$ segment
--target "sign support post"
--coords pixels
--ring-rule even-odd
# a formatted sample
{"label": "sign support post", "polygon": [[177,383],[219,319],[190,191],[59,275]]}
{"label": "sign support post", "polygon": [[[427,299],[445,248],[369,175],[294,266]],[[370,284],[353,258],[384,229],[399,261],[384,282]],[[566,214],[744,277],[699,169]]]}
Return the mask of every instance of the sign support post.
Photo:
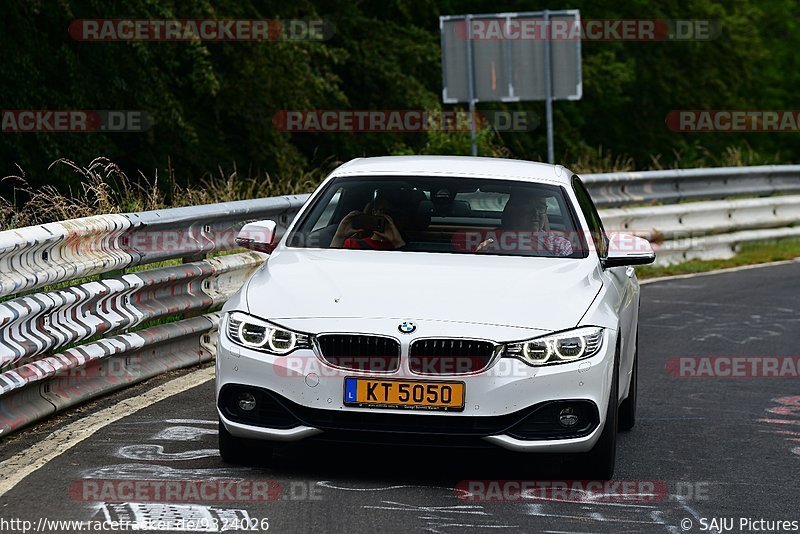
{"label": "sign support post", "polygon": [[550,27],[550,14],[549,10],[544,10],[543,17],[547,34],[544,41],[544,56],[545,86],[546,124],[547,146],[547,153],[548,163],[553,164],[554,160],[553,118],[552,104],[553,100],[553,86],[552,81],[553,75],[550,36],[552,33]]}
{"label": "sign support post", "polygon": [[[473,47],[472,40],[467,33],[467,66],[469,110],[470,121],[471,156],[478,156],[476,140],[475,95],[474,73],[473,58]],[[471,26],[472,16],[467,14],[466,21],[468,33]]]}

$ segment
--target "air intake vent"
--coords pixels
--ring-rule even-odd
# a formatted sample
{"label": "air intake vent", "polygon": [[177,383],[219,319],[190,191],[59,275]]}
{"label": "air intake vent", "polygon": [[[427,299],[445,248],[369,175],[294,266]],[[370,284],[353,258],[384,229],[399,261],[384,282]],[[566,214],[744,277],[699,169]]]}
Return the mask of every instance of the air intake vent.
{"label": "air intake vent", "polygon": [[398,341],[388,337],[359,334],[323,334],[316,337],[322,357],[333,366],[350,370],[376,372],[395,372],[399,367],[400,346]]}
{"label": "air intake vent", "polygon": [[492,361],[495,354],[495,345],[487,341],[460,339],[421,339],[412,343],[409,355],[409,367],[411,371],[418,374],[439,375],[446,375],[469,374],[479,372],[488,367]]}

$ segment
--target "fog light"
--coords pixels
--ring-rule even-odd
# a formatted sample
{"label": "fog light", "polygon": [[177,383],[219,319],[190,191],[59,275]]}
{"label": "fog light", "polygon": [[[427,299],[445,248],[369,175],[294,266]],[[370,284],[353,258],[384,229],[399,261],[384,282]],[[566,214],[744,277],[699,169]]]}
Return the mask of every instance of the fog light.
{"label": "fog light", "polygon": [[561,410],[559,414],[559,421],[561,425],[568,428],[572,427],[578,423],[579,418],[574,409],[570,407]]}
{"label": "fog light", "polygon": [[240,410],[247,412],[252,411],[256,406],[256,400],[254,396],[249,393],[245,392],[238,395],[238,406]]}

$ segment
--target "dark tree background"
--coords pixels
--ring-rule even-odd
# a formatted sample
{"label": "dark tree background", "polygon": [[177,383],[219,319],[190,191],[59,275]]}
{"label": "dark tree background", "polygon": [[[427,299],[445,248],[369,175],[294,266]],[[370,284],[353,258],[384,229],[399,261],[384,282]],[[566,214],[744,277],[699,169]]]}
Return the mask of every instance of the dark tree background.
{"label": "dark tree background", "polygon": [[[710,42],[583,42],[584,98],[580,101],[555,104],[557,159],[567,164],[623,155],[634,168],[797,161],[800,152],[799,133],[674,133],[665,126],[667,112],[677,109],[797,109],[800,6],[792,0],[577,0],[519,1],[477,0],[296,0],[280,2],[237,1],[97,0],[9,0],[2,5],[0,106],[4,109],[79,109],[144,110],[154,118],[154,126],[144,133],[1,133],[0,176],[25,172],[31,184],[55,183],[67,187],[76,175],[63,169],[48,170],[49,163],[61,157],[83,164],[100,155],[117,162],[130,174],[165,175],[171,167],[176,180],[187,183],[209,173],[227,172],[236,165],[240,173],[280,180],[354,157],[392,153],[468,153],[468,137],[456,135],[366,133],[290,134],[277,131],[271,120],[276,111],[288,109],[433,109],[442,107],[438,15],[579,8],[583,18],[714,19],[722,33]],[[72,39],[66,29],[77,18],[322,18],[335,25],[335,37],[323,42],[82,42]],[[542,159],[547,149],[542,128],[528,133],[504,133],[485,138],[485,149],[525,159]],[[532,109],[544,116],[541,102],[517,103],[509,109]]]}

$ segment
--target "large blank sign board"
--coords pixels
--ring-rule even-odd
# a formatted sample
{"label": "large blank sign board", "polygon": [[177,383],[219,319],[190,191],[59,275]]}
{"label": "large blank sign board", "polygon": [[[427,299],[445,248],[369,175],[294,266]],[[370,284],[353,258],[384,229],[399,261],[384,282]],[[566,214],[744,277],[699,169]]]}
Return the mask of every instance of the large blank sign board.
{"label": "large blank sign board", "polygon": [[473,101],[531,101],[547,99],[548,53],[550,57],[551,98],[555,100],[579,100],[582,94],[580,14],[577,10],[530,13],[446,16],[440,18],[441,32],[443,75],[443,103],[470,102],[470,83],[473,84]]}

